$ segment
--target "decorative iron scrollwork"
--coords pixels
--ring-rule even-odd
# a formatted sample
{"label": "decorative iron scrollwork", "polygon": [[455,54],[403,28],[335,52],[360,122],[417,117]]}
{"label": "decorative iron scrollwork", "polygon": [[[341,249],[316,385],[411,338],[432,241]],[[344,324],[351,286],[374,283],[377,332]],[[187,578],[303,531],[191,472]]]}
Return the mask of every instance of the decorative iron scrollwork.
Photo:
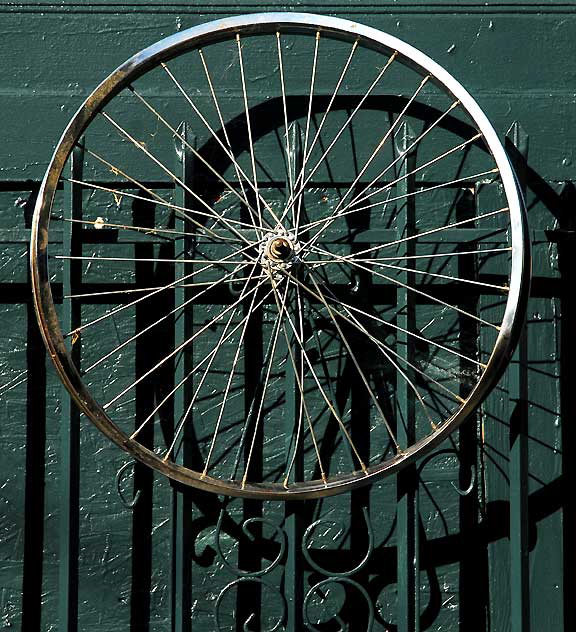
{"label": "decorative iron scrollwork", "polygon": [[310,543],[314,533],[319,527],[324,526],[329,528],[323,533],[325,538],[333,528],[337,528],[337,532],[331,534],[331,542],[338,544],[341,540],[345,533],[345,528],[343,524],[336,521],[323,518],[317,520],[308,526],[302,539],[302,551],[305,558],[311,567],[320,573],[334,578],[339,577],[348,577],[358,572],[365,566],[373,552],[374,546],[374,538],[372,526],[368,514],[368,510],[364,506],[362,513],[366,526],[368,537],[367,550],[362,560],[355,566],[351,569],[344,571],[333,571],[325,568],[313,559],[310,553]]}
{"label": "decorative iron scrollwork", "polygon": [[[460,496],[467,496],[472,492],[476,485],[477,479],[477,469],[475,464],[470,464],[470,482],[466,488],[462,488],[450,480],[451,485]],[[418,473],[421,474],[425,466],[432,460],[441,456],[450,455],[454,455],[462,466],[458,449],[455,446],[454,448],[442,450],[435,452],[424,459],[419,466]]]}
{"label": "decorative iron scrollwork", "polygon": [[132,500],[128,500],[125,495],[122,485],[125,478],[127,470],[136,466],[136,462],[130,461],[120,467],[116,475],[116,489],[122,503],[127,509],[133,509],[137,503],[141,496],[141,491],[139,488],[133,496]]}
{"label": "decorative iron scrollwork", "polygon": [[272,571],[281,561],[285,555],[286,545],[286,533],[280,526],[265,518],[259,517],[254,517],[246,519],[242,523],[241,529],[248,540],[254,542],[255,538],[251,528],[254,525],[260,524],[270,527],[279,540],[279,550],[277,555],[270,563],[260,570],[252,571],[243,571],[229,562],[222,550],[221,543],[222,525],[225,514],[225,509],[221,509],[214,533],[214,544],[218,558],[223,565],[232,573],[240,577],[248,577],[253,578],[260,577]]}
{"label": "decorative iron scrollwork", "polygon": [[[340,585],[344,587],[350,586],[359,592],[366,602],[368,610],[368,616],[365,628],[366,632],[371,632],[374,624],[374,606],[368,593],[364,587],[356,581],[349,578],[340,576],[342,577],[331,577],[318,582],[309,589],[305,597],[303,607],[303,616],[306,627],[310,630],[315,631],[319,629],[311,619],[309,611],[311,601],[315,594],[320,594],[322,601],[326,601],[326,595],[322,593],[324,588],[333,584]],[[351,629],[339,616],[336,611],[331,618],[340,625],[340,632]],[[320,624],[320,621],[315,622]]]}
{"label": "decorative iron scrollwork", "polygon": [[284,628],[287,612],[286,600],[280,591],[269,582],[260,577],[241,577],[226,585],[219,594],[215,604],[215,614],[217,630],[223,632],[229,628],[223,627],[222,616],[222,606],[224,599],[229,592],[241,584],[250,582],[258,584],[265,588],[270,594],[274,595],[281,607],[275,623],[270,627],[251,628],[250,625],[256,616],[255,613],[250,614],[243,623],[242,628],[243,632],[275,632]]}

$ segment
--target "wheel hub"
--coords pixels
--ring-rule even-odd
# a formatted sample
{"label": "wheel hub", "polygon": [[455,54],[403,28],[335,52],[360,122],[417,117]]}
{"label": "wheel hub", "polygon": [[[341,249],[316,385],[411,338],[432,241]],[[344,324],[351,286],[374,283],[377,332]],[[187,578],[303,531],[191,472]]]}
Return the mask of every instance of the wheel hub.
{"label": "wheel hub", "polygon": [[278,233],[271,233],[263,241],[260,248],[261,253],[260,262],[263,267],[279,272],[282,270],[287,271],[291,269],[300,262],[298,254],[300,250],[300,245],[292,234]]}

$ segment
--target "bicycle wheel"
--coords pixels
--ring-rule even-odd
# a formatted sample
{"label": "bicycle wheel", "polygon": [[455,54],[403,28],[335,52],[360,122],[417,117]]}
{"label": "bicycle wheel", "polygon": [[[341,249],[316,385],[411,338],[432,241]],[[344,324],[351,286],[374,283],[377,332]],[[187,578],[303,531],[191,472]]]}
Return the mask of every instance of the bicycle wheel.
{"label": "bicycle wheel", "polygon": [[524,212],[511,166],[494,130],[475,101],[443,68],[409,45],[380,31],[341,19],[297,13],[266,13],[215,21],[173,35],[136,54],[99,84],[70,121],[53,155],[39,193],[32,230],[31,265],[35,305],[43,336],[58,374],[80,408],[105,435],[137,459],[177,481],[217,493],[260,498],[309,498],[345,491],[395,471],[432,449],[480,405],[507,365],[521,326],[528,291],[530,266]]}

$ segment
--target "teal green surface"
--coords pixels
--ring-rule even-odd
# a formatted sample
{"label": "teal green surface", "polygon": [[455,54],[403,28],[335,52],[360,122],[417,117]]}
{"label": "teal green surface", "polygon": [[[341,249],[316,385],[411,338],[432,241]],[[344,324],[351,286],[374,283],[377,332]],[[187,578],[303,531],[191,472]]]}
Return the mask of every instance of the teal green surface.
{"label": "teal green surface", "polygon": [[[79,423],[78,500],[65,477],[75,453],[69,442],[69,423],[77,423],[41,345],[29,299],[26,260],[31,192],[40,179],[64,125],[90,90],[130,54],[166,35],[216,17],[260,10],[284,10],[283,4],[242,2],[166,3],[151,2],[1,3],[0,118],[3,122],[0,162],[0,285],[0,396],[2,453],[0,499],[0,626],[23,631],[147,632],[234,630],[252,616],[248,631],[273,629],[285,607],[292,631],[304,630],[305,621],[328,621],[346,594],[352,597],[341,621],[318,629],[394,631],[507,632],[570,632],[576,628],[573,593],[576,563],[574,536],[574,393],[575,258],[572,240],[576,119],[576,7],[558,2],[362,3],[353,1],[296,3],[287,8],[336,15],[381,28],[417,46],[453,73],[478,101],[502,137],[516,120],[530,138],[525,179],[535,278],[529,306],[525,346],[478,415],[455,434],[463,455],[459,464],[448,443],[418,467],[420,483],[405,476],[408,496],[399,495],[396,478],[336,498],[292,504],[233,500],[175,489],[161,477],[129,467],[121,483],[126,499],[139,489],[143,494],[133,510],[125,506],[116,489],[116,473],[128,460],[82,417]],[[524,435],[512,442],[510,427],[517,399],[524,397]],[[357,583],[335,582],[303,599],[310,588],[325,579],[343,576]],[[70,513],[78,515],[78,553],[70,540]],[[261,585],[242,574],[271,567]],[[284,525],[288,537],[279,563],[283,542],[273,523]],[[78,557],[77,569],[69,573],[69,552]],[[244,531],[243,520],[258,518]],[[368,515],[374,541],[363,519]]]}

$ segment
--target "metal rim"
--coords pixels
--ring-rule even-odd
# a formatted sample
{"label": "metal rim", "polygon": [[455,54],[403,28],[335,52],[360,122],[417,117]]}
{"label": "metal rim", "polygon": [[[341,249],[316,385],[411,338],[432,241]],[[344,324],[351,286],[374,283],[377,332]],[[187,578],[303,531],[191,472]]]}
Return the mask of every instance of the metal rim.
{"label": "metal rim", "polygon": [[[31,269],[34,303],[43,338],[62,381],[82,411],[116,444],[142,462],[175,480],[208,491],[247,497],[288,498],[309,498],[333,494],[365,484],[385,474],[394,472],[444,440],[483,400],[505,369],[518,337],[529,289],[530,260],[525,217],[512,168],[496,133],[480,108],[462,86],[440,66],[416,49],[392,36],[347,20],[300,13],[264,13],[220,20],[192,28],[164,39],[136,54],[106,78],[86,100],[72,119],[63,134],[47,170],[38,195],[31,235]],[[399,52],[404,61],[409,59],[418,70],[431,74],[434,81],[458,99],[480,130],[498,166],[509,207],[512,249],[510,288],[500,332],[486,369],[463,406],[433,434],[414,444],[402,454],[380,466],[369,468],[368,474],[361,477],[355,472],[332,479],[328,484],[318,481],[302,482],[296,487],[286,489],[279,484],[240,484],[206,477],[174,463],[163,462],[155,453],[132,441],[117,427],[91,395],[82,380],[64,342],[55,308],[50,285],[47,256],[49,220],[56,189],[64,166],[75,144],[100,109],[130,82],[158,63],[168,60],[184,51],[224,39],[236,33],[271,33],[282,28],[298,31],[321,30],[335,37],[349,39],[352,33],[365,44],[378,50]]]}

